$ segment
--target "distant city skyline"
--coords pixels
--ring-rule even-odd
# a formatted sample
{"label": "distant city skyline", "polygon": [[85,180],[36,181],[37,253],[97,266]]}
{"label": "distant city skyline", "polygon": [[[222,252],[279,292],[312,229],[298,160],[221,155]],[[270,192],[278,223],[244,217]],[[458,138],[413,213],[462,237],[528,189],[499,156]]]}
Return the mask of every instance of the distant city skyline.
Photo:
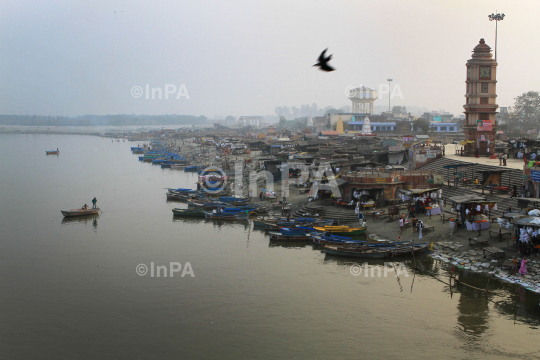
{"label": "distant city skyline", "polygon": [[[338,107],[350,104],[345,89],[362,85],[376,89],[392,80],[392,87],[398,86],[403,96],[392,98],[391,105],[446,110],[457,117],[464,112],[466,71],[465,64],[481,37],[495,50],[495,24],[487,16],[496,11],[507,14],[498,27],[498,106],[512,106],[516,97],[527,91],[537,91],[540,78],[537,61],[540,51],[534,30],[540,1],[513,2],[480,0],[472,2],[463,0],[449,2],[403,1],[334,3],[321,1],[222,1],[141,3],[124,0],[83,2],[22,0],[5,2],[0,16],[0,43],[5,51],[0,54],[0,114],[68,116],[119,114],[161,115],[168,114],[216,116],[274,115],[274,107],[316,103]],[[321,51],[333,54],[332,64],[337,70],[327,74],[312,67]],[[388,107],[388,94],[375,102],[376,108]]]}

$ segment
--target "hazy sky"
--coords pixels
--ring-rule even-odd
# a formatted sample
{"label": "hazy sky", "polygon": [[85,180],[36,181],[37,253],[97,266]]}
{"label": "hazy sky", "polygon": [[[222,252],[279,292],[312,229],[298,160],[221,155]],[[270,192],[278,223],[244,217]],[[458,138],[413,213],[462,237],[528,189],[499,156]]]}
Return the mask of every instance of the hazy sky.
{"label": "hazy sky", "polygon": [[[320,107],[350,105],[345,93],[347,87],[362,85],[377,88],[390,77],[399,86],[404,98],[392,99],[392,105],[424,106],[434,110],[444,109],[458,115],[463,111],[466,72],[465,64],[481,37],[494,49],[495,23],[489,21],[487,15],[497,10],[507,16],[499,23],[497,103],[501,106],[511,106],[515,97],[526,91],[540,90],[538,14],[540,10],[540,1],[414,0],[331,1],[307,0],[236,1],[232,0],[198,1],[41,1],[3,0],[0,15],[0,113],[74,116],[88,114],[187,114],[212,116],[273,114],[274,107],[317,103]],[[312,67],[321,51],[327,47],[333,56],[331,63],[338,70],[325,74]],[[166,99],[146,99],[145,84],[152,88],[178,90]],[[141,86],[144,95],[136,99],[131,93],[133,86]],[[389,103],[386,96],[374,104],[381,105]],[[185,87],[177,100],[178,91],[183,83]]]}

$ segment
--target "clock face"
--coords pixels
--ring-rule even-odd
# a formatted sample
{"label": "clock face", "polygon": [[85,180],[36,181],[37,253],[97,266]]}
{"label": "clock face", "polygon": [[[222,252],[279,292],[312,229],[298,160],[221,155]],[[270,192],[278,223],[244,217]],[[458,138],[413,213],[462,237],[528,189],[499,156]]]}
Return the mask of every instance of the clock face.
{"label": "clock face", "polygon": [[480,67],[480,71],[479,76],[481,78],[491,78],[491,67]]}

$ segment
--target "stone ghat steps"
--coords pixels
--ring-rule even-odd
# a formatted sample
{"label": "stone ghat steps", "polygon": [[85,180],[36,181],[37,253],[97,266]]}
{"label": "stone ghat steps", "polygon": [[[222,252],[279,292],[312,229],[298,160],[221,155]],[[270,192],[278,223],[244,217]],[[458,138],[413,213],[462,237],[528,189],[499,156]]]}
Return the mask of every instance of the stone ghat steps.
{"label": "stone ghat steps", "polygon": [[[488,201],[492,200],[497,203],[498,210],[491,210],[491,216],[501,216],[504,211],[505,213],[507,209],[510,205],[515,210],[519,209],[517,206],[517,198],[510,198],[507,196],[496,196],[490,197],[488,192],[486,191],[484,196]],[[451,186],[445,186],[442,188],[443,192],[443,197],[447,198],[459,196],[475,195],[477,196],[482,194],[476,191],[471,190],[462,188],[458,188]],[[447,207],[452,204],[447,203]]]}
{"label": "stone ghat steps", "polygon": [[337,221],[340,223],[346,223],[359,221],[358,220],[357,216],[352,209],[331,208],[328,206],[323,206],[316,203],[309,203],[299,207],[293,211],[292,216],[295,217],[305,217],[305,213],[310,215],[306,217],[317,215],[325,219],[332,219]]}
{"label": "stone ghat steps", "polygon": [[501,177],[502,185],[507,186],[511,186],[516,185],[519,192],[523,183],[523,170],[504,167],[480,164],[474,164],[474,158],[470,158],[471,162],[450,159],[443,157],[419,168],[419,170],[433,170],[442,172],[444,181],[446,183],[453,180],[454,169],[443,169],[447,165],[458,164],[469,165],[460,169],[455,171],[459,172],[463,172],[464,177],[470,179],[478,178],[480,181],[482,178],[482,174],[475,172],[479,170],[506,170]]}

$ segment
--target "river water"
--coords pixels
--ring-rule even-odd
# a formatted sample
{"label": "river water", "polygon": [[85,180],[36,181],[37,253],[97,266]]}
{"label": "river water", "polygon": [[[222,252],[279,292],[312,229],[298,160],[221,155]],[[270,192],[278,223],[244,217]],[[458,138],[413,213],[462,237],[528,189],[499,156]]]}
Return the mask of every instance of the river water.
{"label": "river water", "polygon": [[[166,201],[164,187],[193,187],[196,175],[140,163],[128,148],[137,144],[89,136],[65,135],[0,135],[0,359],[364,359],[369,358],[430,359],[436,358],[475,359],[539,358],[539,298],[536,294],[491,280],[487,298],[484,292],[460,286],[452,293],[446,284],[425,273],[378,276],[351,275],[350,266],[363,263],[326,256],[311,245],[285,246],[269,243],[268,235],[242,223],[217,223],[195,219],[174,219],[170,209],[187,205]],[[64,221],[60,211],[90,204],[95,195],[103,212],[99,217]],[[151,266],[182,269],[171,276],[139,275],[135,270]],[[462,280],[480,288],[486,288],[487,278],[460,273]],[[425,256],[415,259],[425,270],[438,271],[442,265]],[[46,156],[45,151],[59,147],[60,156]],[[383,262],[371,262],[369,266],[380,269]]]}

